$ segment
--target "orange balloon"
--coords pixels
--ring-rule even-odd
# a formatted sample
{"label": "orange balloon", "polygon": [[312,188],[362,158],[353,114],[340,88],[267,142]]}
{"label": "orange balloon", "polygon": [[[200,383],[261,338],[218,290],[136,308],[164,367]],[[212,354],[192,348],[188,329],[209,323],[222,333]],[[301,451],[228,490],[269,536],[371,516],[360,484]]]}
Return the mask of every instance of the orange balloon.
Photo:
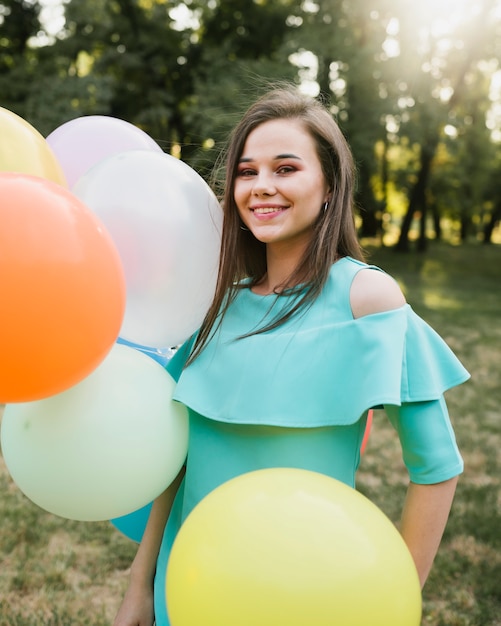
{"label": "orange balloon", "polygon": [[0,399],[0,403],[23,402],[41,399],[63,391],[83,379],[95,369],[108,353],[118,336],[125,309],[125,281],[119,255],[110,236],[98,218],[77,198],[62,186],[38,177],[21,174],[0,172]]}
{"label": "orange balloon", "polygon": [[361,446],[360,453],[364,454],[367,446],[371,430],[373,421],[373,409],[370,409],[368,412],[365,430]]}
{"label": "orange balloon", "polygon": [[0,171],[18,172],[36,176],[53,181],[67,187],[63,170],[49,144],[41,134],[31,125],[22,118],[7,109],[0,107]]}

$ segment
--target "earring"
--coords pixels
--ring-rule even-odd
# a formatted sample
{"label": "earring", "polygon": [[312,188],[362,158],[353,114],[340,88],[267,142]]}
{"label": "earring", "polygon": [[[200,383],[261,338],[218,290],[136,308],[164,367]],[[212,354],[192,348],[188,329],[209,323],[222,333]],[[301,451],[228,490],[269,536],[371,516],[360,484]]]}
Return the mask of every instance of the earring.
{"label": "earring", "polygon": [[244,231],[249,231],[249,229],[244,226],[243,227],[241,224],[240,229]]}
{"label": "earring", "polygon": [[326,211],[329,205],[329,202],[327,201],[325,201],[322,207],[324,213]]}

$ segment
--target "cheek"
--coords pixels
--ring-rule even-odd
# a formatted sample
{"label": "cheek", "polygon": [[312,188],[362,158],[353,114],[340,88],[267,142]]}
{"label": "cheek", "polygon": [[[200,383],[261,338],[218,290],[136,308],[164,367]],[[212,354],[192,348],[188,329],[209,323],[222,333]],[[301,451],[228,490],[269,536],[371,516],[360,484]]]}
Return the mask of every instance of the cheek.
{"label": "cheek", "polygon": [[242,192],[242,187],[237,182],[233,187],[233,199],[237,205],[241,202]]}
{"label": "cheek", "polygon": [[301,190],[301,197],[303,206],[307,209],[309,213],[319,213],[322,208],[326,194],[323,186],[320,182],[320,184],[310,186]]}
{"label": "cheek", "polygon": [[237,182],[234,186],[233,195],[234,200],[236,205],[240,208],[240,206],[243,202],[245,195],[245,191],[242,185]]}
{"label": "cheek", "polygon": [[244,202],[244,195],[242,191],[242,186],[235,186],[233,194],[233,199],[237,209],[238,214],[243,221],[245,219]]}

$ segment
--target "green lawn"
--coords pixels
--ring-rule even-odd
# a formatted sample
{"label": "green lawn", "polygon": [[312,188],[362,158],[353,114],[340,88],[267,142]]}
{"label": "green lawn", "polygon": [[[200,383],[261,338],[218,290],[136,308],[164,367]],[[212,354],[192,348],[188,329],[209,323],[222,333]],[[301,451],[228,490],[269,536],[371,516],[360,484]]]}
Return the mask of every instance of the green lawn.
{"label": "green lawn", "polygon": [[[413,307],[445,338],[471,372],[473,380],[447,394],[448,403],[466,465],[443,543],[424,595],[423,625],[444,626],[488,626],[501,624],[501,342],[501,246],[481,246],[453,247],[434,245],[426,255],[399,255],[384,249],[371,249],[371,261],[381,266],[396,277]],[[42,511],[24,497],[13,484],[0,457],[0,626],[102,626],[110,624],[127,582],[127,570],[136,547],[108,523],[78,523],[55,517]],[[401,464],[398,443],[382,412],[377,413],[359,476],[359,488],[369,496],[394,520],[398,519],[405,488],[406,476]]]}

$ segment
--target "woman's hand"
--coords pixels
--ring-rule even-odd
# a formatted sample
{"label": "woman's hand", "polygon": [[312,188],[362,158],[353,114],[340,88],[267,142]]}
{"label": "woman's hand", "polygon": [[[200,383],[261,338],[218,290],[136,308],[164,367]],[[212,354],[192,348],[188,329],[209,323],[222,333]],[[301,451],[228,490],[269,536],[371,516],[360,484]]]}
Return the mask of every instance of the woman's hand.
{"label": "woman's hand", "polygon": [[153,626],[154,620],[153,589],[146,587],[142,587],[131,584],[128,589],[113,623],[113,626]]}
{"label": "woman's hand", "polygon": [[153,589],[157,558],[159,552],[166,523],[176,495],[185,473],[185,468],[183,467],[176,478],[166,490],[154,501],[142,539],[131,567],[130,583],[114,622],[113,626],[152,626],[154,622],[154,602]]}

